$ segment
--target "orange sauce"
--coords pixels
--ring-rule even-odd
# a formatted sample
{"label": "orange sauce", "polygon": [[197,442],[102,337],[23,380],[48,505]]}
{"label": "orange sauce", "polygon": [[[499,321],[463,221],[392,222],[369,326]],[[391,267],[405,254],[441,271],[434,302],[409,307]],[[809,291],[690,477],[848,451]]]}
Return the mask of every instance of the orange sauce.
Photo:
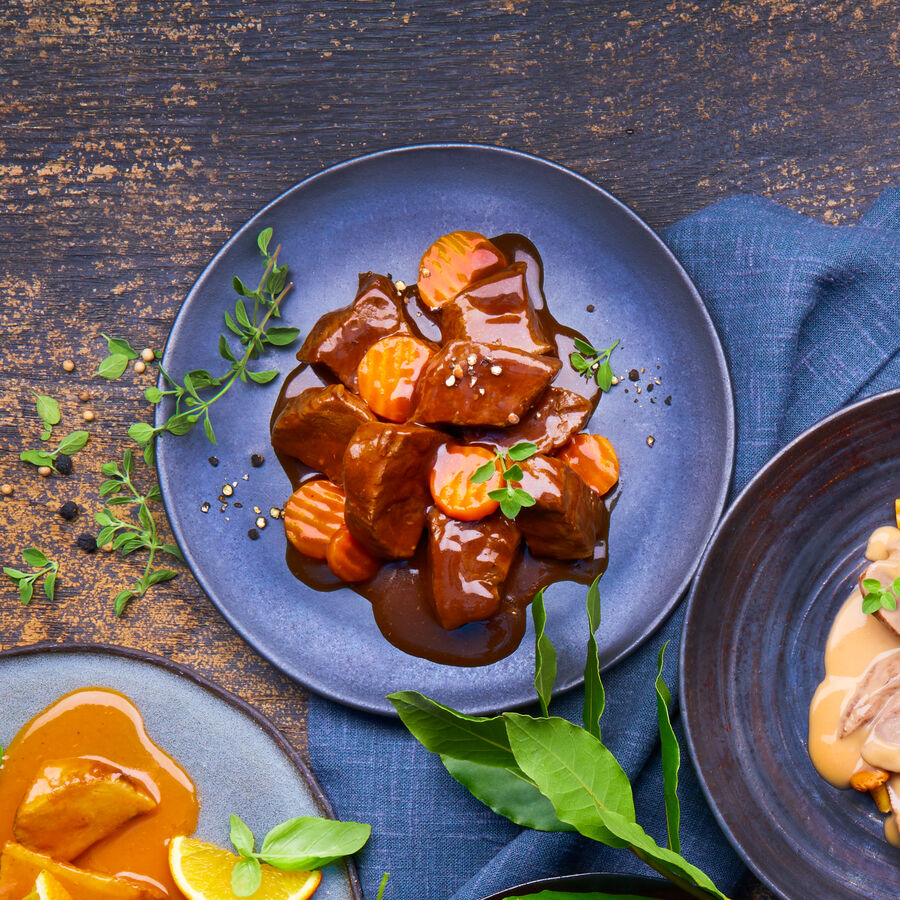
{"label": "orange sauce", "polygon": [[143,785],[158,804],[156,809],[134,819],[72,861],[74,866],[109,875],[121,875],[154,885],[172,900],[182,900],[183,896],[170,876],[167,859],[169,841],[174,836],[194,833],[199,809],[195,786],[181,766],[150,739],[138,708],[125,696],[107,689],[89,688],[66,694],[26,724],[7,747],[0,771],[0,846],[13,838],[13,825],[17,810],[44,762],[67,757],[90,757],[112,764]]}

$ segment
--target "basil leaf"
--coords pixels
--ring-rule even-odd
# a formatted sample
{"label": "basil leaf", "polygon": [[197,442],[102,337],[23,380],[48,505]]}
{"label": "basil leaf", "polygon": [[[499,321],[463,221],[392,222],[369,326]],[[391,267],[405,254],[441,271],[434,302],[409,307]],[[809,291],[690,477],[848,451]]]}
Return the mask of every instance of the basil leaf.
{"label": "basil leaf", "polygon": [[26,563],[31,566],[37,568],[42,568],[50,563],[46,555],[40,550],[34,547],[30,547],[23,550],[22,555]]}
{"label": "basil leaf", "polygon": [[662,676],[664,658],[668,642],[661,647],[658,658],[658,672],[655,684],[657,714],[661,745],[661,755],[664,784],[664,795],[669,849],[680,854],[680,806],[677,794],[678,784],[678,774],[680,763],[680,749],[672,726],[669,709],[672,701],[671,694]]}
{"label": "basil leaf", "polygon": [[108,380],[113,380],[121,376],[125,371],[128,365],[129,359],[126,355],[120,354],[113,354],[102,360],[97,369],[97,374]]}
{"label": "basil leaf", "polygon": [[36,406],[38,414],[45,424],[51,426],[58,424],[61,418],[60,410],[57,401],[50,396],[42,395],[33,392],[36,399]]}
{"label": "basil leaf", "polygon": [[544,831],[573,831],[572,826],[562,822],[556,817],[551,803],[524,774],[517,766],[498,768],[442,755],[441,759],[451,776],[468,790],[475,797],[495,812],[522,826]]}
{"label": "basil leaf", "polygon": [[556,652],[551,640],[545,631],[547,618],[543,599],[544,589],[540,589],[534,597],[532,604],[532,613],[535,629],[535,668],[534,683],[544,717],[549,715],[548,709],[557,672]]}
{"label": "basil leaf", "polygon": [[240,855],[245,857],[253,854],[255,843],[254,836],[250,828],[236,815],[232,814],[230,817],[230,840]]}
{"label": "basil leaf", "polygon": [[448,708],[415,691],[404,691],[387,695],[407,729],[430,751],[441,755],[489,766],[504,768],[515,767],[515,761],[510,750],[505,725],[500,717],[472,717]]}
{"label": "basil leaf", "polygon": [[595,634],[601,622],[601,601],[599,591],[599,582],[602,575],[598,575],[592,583],[588,591],[586,603],[589,627],[589,635],[584,677],[585,694],[582,720],[586,731],[598,739],[601,739],[601,730],[599,722],[605,707],[605,691],[600,674],[598,646]]}
{"label": "basil leaf", "polygon": [[490,480],[494,475],[496,471],[496,465],[494,460],[491,460],[476,469],[474,473],[469,477],[469,481],[473,483],[484,483]]}
{"label": "basil leaf", "polygon": [[361,823],[336,821],[317,817],[304,816],[289,820],[275,827],[266,835],[259,853],[259,859],[286,871],[304,871],[322,868],[344,857],[355,853],[365,845],[371,833],[371,826]]}
{"label": "basil leaf", "polygon": [[61,453],[67,455],[71,455],[81,450],[87,444],[90,434],[86,431],[74,431],[62,439],[57,449],[57,453]]}
{"label": "basil leaf", "polygon": [[231,885],[233,894],[238,897],[250,897],[259,890],[262,878],[261,867],[259,860],[255,858],[243,858],[232,869]]}

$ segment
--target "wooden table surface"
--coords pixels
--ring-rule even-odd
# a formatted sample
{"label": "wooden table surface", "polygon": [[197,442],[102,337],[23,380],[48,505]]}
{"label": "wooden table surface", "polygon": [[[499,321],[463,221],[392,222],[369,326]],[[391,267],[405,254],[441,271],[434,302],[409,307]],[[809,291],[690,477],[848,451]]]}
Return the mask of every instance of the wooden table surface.
{"label": "wooden table surface", "polygon": [[[426,141],[475,141],[526,150],[570,167],[605,186],[657,228],[735,191],[756,191],[829,223],[851,222],[896,175],[900,97],[896,89],[900,35],[894,2],[865,2],[609,2],[505,0],[454,3],[249,0],[4,0],[0,18],[0,480],[13,486],[13,496],[0,498],[0,562],[14,566],[23,547],[36,543],[62,564],[57,599],[22,607],[10,582],[0,583],[0,647],[50,640],[95,640],[148,649],[189,665],[258,706],[302,752],[305,748],[305,692],[254,654],[231,630],[182,566],[178,580],[155,588],[117,621],[111,597],[139,574],[138,561],[76,550],[75,537],[93,529],[102,461],[118,458],[127,445],[126,426],[148,412],[140,392],[156,377],[150,372],[108,383],[92,375],[105,352],[101,331],[127,337],[138,347],[162,347],[178,306],[209,258],[238,226],[274,195],[326,165],[377,149]],[[92,409],[91,442],[68,478],[42,479],[18,458],[20,450],[40,444],[32,390],[54,395],[63,407],[62,433],[82,425],[81,412]],[[65,499],[81,504],[82,517],[67,524],[55,512]],[[767,896],[748,879],[741,896]],[[60,368],[66,357],[77,363],[71,375]]]}

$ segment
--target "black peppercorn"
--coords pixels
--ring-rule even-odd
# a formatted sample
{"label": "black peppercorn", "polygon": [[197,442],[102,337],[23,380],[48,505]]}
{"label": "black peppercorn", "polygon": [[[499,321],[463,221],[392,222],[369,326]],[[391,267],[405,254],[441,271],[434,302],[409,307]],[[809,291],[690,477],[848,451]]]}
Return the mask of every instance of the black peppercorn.
{"label": "black peppercorn", "polygon": [[55,466],[58,472],[62,475],[69,475],[72,470],[72,461],[70,456],[62,453],[59,453],[56,458],[55,462]]}
{"label": "black peppercorn", "polygon": [[59,508],[58,513],[65,521],[72,521],[79,515],[79,508],[75,502],[71,501],[67,501]]}
{"label": "black peppercorn", "polygon": [[76,540],[76,545],[82,550],[88,553],[94,553],[97,549],[97,545],[95,537],[89,533],[81,533]]}
{"label": "black peppercorn", "polygon": [[258,540],[260,536],[256,528],[252,528],[247,531],[248,537],[252,540]]}
{"label": "black peppercorn", "polygon": [[251,464],[254,467],[259,467],[263,465],[264,461],[264,457],[259,454],[252,454],[250,458]]}
{"label": "black peppercorn", "polygon": [[214,467],[218,466],[219,462],[218,458],[214,456],[210,456],[208,459],[209,464]]}
{"label": "black peppercorn", "polygon": [[629,379],[633,382],[637,382],[640,378],[640,372],[636,369],[631,369],[628,374]]}

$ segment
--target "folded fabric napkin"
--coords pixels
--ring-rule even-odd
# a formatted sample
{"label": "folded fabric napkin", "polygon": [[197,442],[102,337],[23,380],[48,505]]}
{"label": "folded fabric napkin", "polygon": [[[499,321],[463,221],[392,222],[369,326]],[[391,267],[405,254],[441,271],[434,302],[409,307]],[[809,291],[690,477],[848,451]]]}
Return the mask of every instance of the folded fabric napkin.
{"label": "folded fabric napkin", "polygon": [[[779,448],[820,417],[863,396],[900,385],[900,190],[889,190],[856,226],[827,226],[758,197],[740,196],[725,200],[672,226],[662,235],[696,284],[710,311],[723,343],[736,389],[737,457],[732,497]],[[383,872],[391,872],[390,900],[474,900],[533,878],[589,871],[648,872],[630,852],[603,847],[571,833],[539,833],[518,828],[475,800],[398,722],[349,710],[312,696],[308,723],[311,764],[340,817],[373,824],[373,837],[358,861],[366,897],[373,899]],[[661,844],[665,840],[655,703],[650,687],[660,646],[670,640],[665,676],[677,699],[677,649],[683,617],[683,604],[651,640],[604,676],[609,704],[603,718],[603,737],[633,781],[641,823]],[[718,829],[705,802],[685,750],[680,781],[682,853],[727,892],[742,875],[742,865]],[[555,701],[552,713],[580,721],[581,691],[571,692]]]}

